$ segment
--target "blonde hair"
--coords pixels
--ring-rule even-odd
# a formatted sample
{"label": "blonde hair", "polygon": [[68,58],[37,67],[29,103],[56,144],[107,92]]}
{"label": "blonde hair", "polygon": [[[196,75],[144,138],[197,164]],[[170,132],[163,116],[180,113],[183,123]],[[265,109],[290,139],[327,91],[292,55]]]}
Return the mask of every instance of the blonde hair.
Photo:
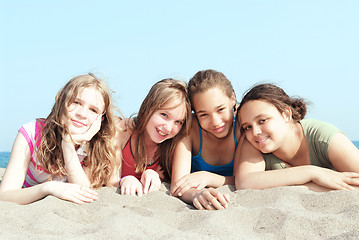
{"label": "blonde hair", "polygon": [[137,144],[134,153],[136,172],[142,172],[146,169],[147,157],[144,136],[146,126],[153,113],[158,110],[163,109],[170,103],[175,100],[179,100],[179,104],[175,108],[181,104],[185,104],[186,112],[185,120],[179,133],[174,137],[159,144],[159,148],[155,155],[165,173],[167,179],[171,174],[171,166],[175,147],[181,138],[189,134],[191,123],[191,105],[188,96],[187,87],[184,82],[168,78],[170,79],[164,79],[153,85],[146,97],[142,103],[137,116],[133,118],[132,132],[136,137],[135,141]]}
{"label": "blonde hair", "polygon": [[66,176],[66,170],[62,150],[61,143],[64,136],[69,133],[68,127],[61,120],[63,116],[69,117],[67,107],[74,102],[80,91],[89,87],[95,87],[102,95],[104,103],[104,111],[102,117],[103,118],[100,129],[87,144],[87,156],[84,160],[84,166],[89,167],[90,171],[89,179],[92,187],[110,186],[109,179],[114,171],[119,171],[120,163],[120,152],[114,141],[116,132],[116,125],[115,108],[113,104],[110,90],[104,82],[90,73],[89,74],[77,76],[68,81],[64,87],[57,93],[54,105],[50,113],[46,119],[37,119],[38,122],[44,125],[41,131],[40,136],[37,140],[39,144],[37,151],[38,158],[42,166],[53,176],[55,175]]}

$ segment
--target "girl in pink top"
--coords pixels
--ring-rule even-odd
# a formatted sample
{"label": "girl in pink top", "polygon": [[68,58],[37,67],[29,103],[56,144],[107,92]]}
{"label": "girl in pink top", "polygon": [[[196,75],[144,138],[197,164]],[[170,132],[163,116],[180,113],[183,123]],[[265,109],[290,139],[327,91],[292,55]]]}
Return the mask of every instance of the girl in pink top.
{"label": "girl in pink top", "polygon": [[96,200],[98,195],[92,188],[113,184],[117,185],[118,179],[118,165],[115,159],[120,159],[114,140],[116,129],[115,119],[110,92],[106,85],[92,74],[76,76],[68,82],[57,94],[54,105],[51,112],[46,119],[38,119],[25,125],[20,129],[13,146],[9,162],[0,186],[0,200],[14,202],[20,204],[27,204],[40,199],[48,195],[52,195],[61,199],[71,201],[79,204]]}
{"label": "girl in pink top", "polygon": [[122,178],[119,183],[121,194],[130,195],[136,195],[140,196],[152,191],[159,190],[161,182],[159,173],[164,173],[163,177],[168,179],[169,174],[171,171],[171,161],[175,146],[181,138],[189,133],[190,125],[190,116],[191,110],[187,92],[187,87],[185,83],[171,79],[164,79],[153,85],[148,94],[144,100],[136,117],[121,120],[120,124],[122,130],[119,135],[119,141],[122,151],[123,159],[121,173]]}

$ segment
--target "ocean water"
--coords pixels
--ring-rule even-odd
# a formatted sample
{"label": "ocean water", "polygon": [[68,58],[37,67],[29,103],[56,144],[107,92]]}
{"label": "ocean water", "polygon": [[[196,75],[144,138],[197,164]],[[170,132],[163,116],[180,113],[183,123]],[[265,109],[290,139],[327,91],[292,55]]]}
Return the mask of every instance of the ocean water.
{"label": "ocean water", "polygon": [[10,152],[0,152],[0,167],[2,168],[6,168],[7,164],[9,160],[10,154]]}
{"label": "ocean water", "polygon": [[[6,168],[7,164],[9,160],[10,154],[10,152],[0,152],[0,168]],[[353,141],[354,145],[359,149],[359,141]]]}
{"label": "ocean water", "polygon": [[359,149],[359,141],[353,141],[354,145]]}

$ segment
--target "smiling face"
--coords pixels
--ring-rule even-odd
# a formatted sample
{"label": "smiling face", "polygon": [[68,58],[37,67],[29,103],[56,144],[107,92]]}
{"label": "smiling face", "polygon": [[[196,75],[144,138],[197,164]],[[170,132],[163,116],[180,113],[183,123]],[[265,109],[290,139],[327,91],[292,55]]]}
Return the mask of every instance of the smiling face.
{"label": "smiling face", "polygon": [[69,105],[67,109],[69,116],[69,121],[63,121],[69,123],[68,127],[71,134],[81,134],[85,133],[98,117],[99,117],[103,114],[105,105],[104,102],[103,97],[99,90],[94,87],[87,87],[79,91],[78,96],[75,98],[74,102]]}
{"label": "smiling face", "polygon": [[263,153],[270,153],[274,152],[280,148],[284,144],[286,140],[285,136],[288,129],[289,124],[287,124],[290,118],[290,113],[282,112],[281,114],[275,106],[264,101],[257,100],[253,100],[245,103],[242,107],[239,113],[241,125],[245,132],[246,138],[252,145]]}
{"label": "smiling face", "polygon": [[219,87],[212,87],[205,91],[200,93],[196,93],[192,98],[193,108],[194,110],[200,125],[204,130],[218,138],[223,138],[229,135],[233,122],[233,108],[236,104],[236,100],[234,95],[230,99]]}
{"label": "smiling face", "polygon": [[176,136],[180,131],[185,121],[186,113],[186,108],[184,103],[180,103],[179,99],[171,101],[162,108],[154,112],[151,117],[150,117],[145,129],[146,138],[156,144],[159,144],[166,140],[170,139]]}

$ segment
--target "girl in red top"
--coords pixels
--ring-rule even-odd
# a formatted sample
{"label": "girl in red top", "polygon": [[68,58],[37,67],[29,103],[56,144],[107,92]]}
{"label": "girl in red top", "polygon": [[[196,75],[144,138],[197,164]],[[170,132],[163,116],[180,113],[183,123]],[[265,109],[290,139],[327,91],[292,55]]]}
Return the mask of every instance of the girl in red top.
{"label": "girl in red top", "polygon": [[149,192],[159,190],[161,182],[161,178],[168,178],[171,168],[171,161],[175,146],[181,138],[189,133],[191,121],[190,119],[191,109],[188,97],[186,83],[172,79],[164,79],[153,85],[143,102],[136,117],[120,120],[121,131],[119,133],[119,141],[123,156],[121,174],[122,177],[119,183],[121,194],[128,195],[136,195],[140,196]]}

